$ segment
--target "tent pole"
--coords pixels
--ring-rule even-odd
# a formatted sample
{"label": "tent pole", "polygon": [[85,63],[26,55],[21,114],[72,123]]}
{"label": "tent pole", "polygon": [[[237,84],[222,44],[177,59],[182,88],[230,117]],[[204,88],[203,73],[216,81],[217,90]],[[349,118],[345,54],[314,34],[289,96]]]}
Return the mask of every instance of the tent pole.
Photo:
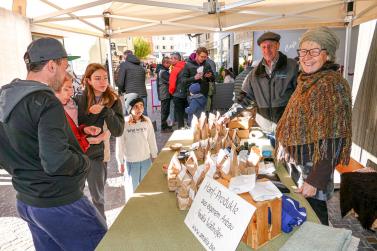
{"label": "tent pole", "polygon": [[107,11],[103,12],[103,13],[105,28],[105,32],[104,37],[108,39],[107,54],[107,58],[109,79],[110,85],[111,86],[114,88],[115,88],[113,71],[112,52],[112,47],[111,36],[112,32],[111,27],[111,22],[110,17],[111,13]]}
{"label": "tent pole", "polygon": [[347,25],[346,30],[345,47],[344,63],[344,67],[343,76],[349,83],[348,75],[349,69],[349,61],[351,42],[352,26],[352,22],[349,22]]}
{"label": "tent pole", "polygon": [[109,70],[109,78],[110,84],[114,89],[115,85],[114,83],[113,68],[112,55],[111,42],[111,38],[109,35],[108,39],[107,54],[107,59]]}
{"label": "tent pole", "polygon": [[351,42],[352,26],[354,15],[354,0],[345,0],[346,6],[346,11],[345,24],[347,25],[346,30],[345,46],[344,65],[343,77],[349,82],[349,74],[348,76],[349,68],[349,64],[350,52]]}

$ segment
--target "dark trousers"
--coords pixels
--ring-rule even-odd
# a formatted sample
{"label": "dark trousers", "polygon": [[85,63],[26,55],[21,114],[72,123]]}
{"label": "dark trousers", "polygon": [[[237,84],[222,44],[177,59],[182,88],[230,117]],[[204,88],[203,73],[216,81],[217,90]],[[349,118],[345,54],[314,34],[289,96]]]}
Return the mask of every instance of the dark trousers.
{"label": "dark trousers", "polygon": [[107,176],[107,164],[104,162],[100,160],[94,160],[90,159],[90,167],[87,178],[88,186],[92,199],[93,204],[104,218],[106,221],[105,210],[105,197],[104,199],[105,193],[104,193]]}
{"label": "dark trousers", "polygon": [[327,205],[326,201],[319,200],[314,198],[306,198],[309,203],[320,220],[322,225],[329,225],[328,218],[328,212]]}
{"label": "dark trousers", "polygon": [[180,128],[184,127],[185,107],[186,109],[187,105],[187,100],[188,99],[184,98],[173,97],[174,105],[175,119],[178,124],[178,128]]}
{"label": "dark trousers", "polygon": [[70,204],[62,206],[47,208],[41,208],[30,206],[18,200],[17,201],[17,210],[21,218],[27,222],[32,235],[34,245],[36,250],[41,251],[77,250],[90,251],[94,250],[107,231],[106,223],[95,207],[94,207],[85,196],[80,199]]}
{"label": "dark trousers", "polygon": [[[309,203],[320,220],[322,225],[329,225],[328,220],[328,212],[327,205],[326,201],[317,199],[315,198],[306,198]],[[304,181],[303,176],[303,171],[300,165],[296,166],[295,164],[291,163],[287,163],[286,167],[288,172],[292,179],[296,184],[296,185],[301,186]]]}
{"label": "dark trousers", "polygon": [[165,129],[168,128],[167,120],[169,116],[170,110],[170,97],[169,99],[161,100],[161,129]]}

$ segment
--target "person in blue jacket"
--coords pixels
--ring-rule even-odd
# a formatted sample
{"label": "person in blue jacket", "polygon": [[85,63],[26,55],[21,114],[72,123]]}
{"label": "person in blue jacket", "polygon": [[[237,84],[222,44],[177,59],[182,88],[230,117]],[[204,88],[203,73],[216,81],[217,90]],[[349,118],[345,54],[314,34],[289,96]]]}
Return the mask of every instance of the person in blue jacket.
{"label": "person in blue jacket", "polygon": [[189,106],[185,108],[185,111],[188,115],[188,123],[190,126],[193,115],[195,115],[199,118],[202,112],[206,111],[205,110],[207,99],[201,92],[200,94],[200,84],[198,83],[194,83],[189,87],[190,97],[188,98]]}

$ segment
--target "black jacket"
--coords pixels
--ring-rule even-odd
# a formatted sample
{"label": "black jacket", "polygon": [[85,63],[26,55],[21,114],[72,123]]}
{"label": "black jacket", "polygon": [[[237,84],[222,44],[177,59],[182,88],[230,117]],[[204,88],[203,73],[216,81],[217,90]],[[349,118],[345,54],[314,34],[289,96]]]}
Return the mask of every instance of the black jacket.
{"label": "black jacket", "polygon": [[158,78],[158,89],[159,99],[162,100],[170,99],[169,86],[169,78],[170,74],[169,73],[169,69],[167,68],[161,67],[163,68],[159,69]]}
{"label": "black jacket", "polygon": [[205,96],[209,95],[208,94],[209,88],[209,82],[214,81],[215,81],[214,73],[212,70],[211,66],[206,62],[202,63],[203,69],[203,73],[211,72],[212,73],[212,77],[208,78],[203,77],[202,79],[197,80],[196,81],[194,77],[197,73],[197,69],[202,65],[199,65],[195,60],[188,59],[188,60],[183,70],[182,82],[185,86],[188,91],[190,85],[193,83],[199,83],[201,87],[201,88],[200,92]]}
{"label": "black jacket", "polygon": [[[87,91],[84,91],[83,94],[76,96],[75,99],[78,105],[78,121],[81,126],[83,124],[89,126],[96,126],[103,129],[104,123],[106,121],[107,126],[112,136],[117,137],[121,136],[123,134],[124,126],[125,121],[124,120],[123,110],[121,100],[117,99],[111,108],[104,107],[102,111],[98,114],[87,114]],[[91,145],[86,153],[91,159],[103,161],[104,157],[104,143],[102,142],[99,144],[95,144]]]}
{"label": "black jacket", "polygon": [[55,207],[72,203],[82,197],[89,161],[82,151],[66,119],[62,105],[48,86],[39,82],[16,79],[9,84],[2,87],[0,91],[0,166],[12,175],[12,182],[17,194],[17,199],[29,205],[37,207]]}
{"label": "black jacket", "polygon": [[140,64],[140,60],[136,56],[132,55],[128,55],[125,62],[121,62],[119,72],[118,81],[116,84],[120,93],[137,93],[141,97],[146,97],[147,95],[146,87],[145,82],[145,72],[144,68]]}

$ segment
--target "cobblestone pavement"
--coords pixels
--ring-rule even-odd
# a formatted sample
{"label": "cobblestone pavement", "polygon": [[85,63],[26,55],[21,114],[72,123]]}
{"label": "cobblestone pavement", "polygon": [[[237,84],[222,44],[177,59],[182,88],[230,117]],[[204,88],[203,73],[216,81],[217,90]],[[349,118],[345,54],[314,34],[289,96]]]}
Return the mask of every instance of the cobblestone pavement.
{"label": "cobblestone pavement", "polygon": [[[0,170],[0,250],[13,251],[28,251],[35,250],[32,241],[31,235],[26,223],[18,217],[15,205],[16,201],[15,196],[15,191],[12,186],[10,176],[4,170]],[[363,229],[354,217],[348,216],[342,219],[340,215],[339,200],[339,192],[335,192],[334,196],[328,203],[331,224],[335,227],[343,227],[353,231],[353,236],[360,238],[358,250],[366,251],[369,250],[377,250],[377,234]],[[105,207],[108,226],[111,226],[124,205],[124,200],[123,177],[117,171],[117,165],[113,154],[112,158],[108,165],[108,178],[105,190]],[[156,133],[157,145],[160,150],[171,135],[172,134],[159,132],[160,111],[152,111],[151,106],[151,102],[149,99],[148,106],[148,113],[152,121],[156,121],[158,129]],[[112,154],[114,151],[114,138],[111,142]],[[84,194],[90,197],[87,187]],[[148,89],[151,86],[147,85]]]}

